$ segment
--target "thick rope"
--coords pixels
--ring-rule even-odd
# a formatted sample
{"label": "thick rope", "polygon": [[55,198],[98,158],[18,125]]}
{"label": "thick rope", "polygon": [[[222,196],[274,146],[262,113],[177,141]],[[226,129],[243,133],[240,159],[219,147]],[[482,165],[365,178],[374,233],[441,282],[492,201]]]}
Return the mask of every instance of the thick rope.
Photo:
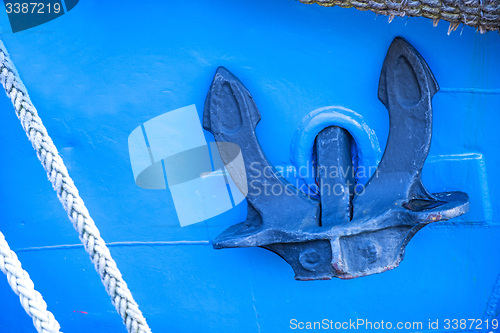
{"label": "thick rope", "polygon": [[10,248],[3,235],[0,231],[0,269],[7,277],[8,282],[14,292],[19,296],[21,304],[27,313],[33,320],[33,324],[39,333],[60,333],[60,326],[51,312],[47,310],[47,305],[39,292],[34,289],[34,285],[28,273],[22,268],[21,264],[16,255]]}
{"label": "thick rope", "polygon": [[90,257],[113,304],[122,318],[129,333],[147,333],[151,331],[120,272],[86,207],[66,169],[65,165],[29,97],[26,89],[9,57],[4,45],[0,40],[0,80],[7,95],[12,101],[17,116],[20,120],[21,124],[33,146],[59,199],[78,233],[79,237]]}
{"label": "thick rope", "polygon": [[390,20],[396,16],[420,16],[432,19],[436,26],[440,19],[450,23],[448,34],[462,24],[474,27],[481,33],[488,31],[500,31],[500,0],[299,0],[300,2],[308,4],[316,3],[323,6],[339,6],[345,8],[349,8],[354,7],[360,10],[369,10],[377,14],[388,15]]}

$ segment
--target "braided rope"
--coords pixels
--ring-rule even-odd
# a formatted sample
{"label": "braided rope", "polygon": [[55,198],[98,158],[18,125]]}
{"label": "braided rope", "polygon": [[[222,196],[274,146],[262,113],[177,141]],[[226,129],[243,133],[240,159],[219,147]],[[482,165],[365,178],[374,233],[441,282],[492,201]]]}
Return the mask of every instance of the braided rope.
{"label": "braided rope", "polygon": [[26,312],[33,320],[33,324],[39,333],[60,333],[60,326],[51,312],[47,310],[47,305],[39,292],[34,289],[34,285],[28,273],[22,268],[21,264],[16,255],[10,248],[2,233],[0,231],[0,269],[7,277],[8,282],[12,289],[19,297],[22,305]]}
{"label": "braided rope", "polygon": [[436,25],[439,20],[450,21],[449,33],[454,30],[462,23],[476,28],[482,33],[489,31],[496,31],[500,30],[500,0],[299,0],[301,3],[310,4],[316,3],[323,6],[339,6],[345,8],[349,8],[354,7],[360,10],[370,10],[375,13],[389,16],[391,21],[394,16],[421,16],[432,19]]}
{"label": "braided rope", "polygon": [[121,274],[85,205],[68,173],[63,161],[50,137],[29,97],[26,89],[9,57],[4,45],[0,40],[0,80],[7,95],[12,101],[17,116],[20,120],[21,124],[33,146],[59,199],[78,233],[79,237],[90,257],[113,304],[123,320],[128,332],[139,333],[150,333],[151,331]]}

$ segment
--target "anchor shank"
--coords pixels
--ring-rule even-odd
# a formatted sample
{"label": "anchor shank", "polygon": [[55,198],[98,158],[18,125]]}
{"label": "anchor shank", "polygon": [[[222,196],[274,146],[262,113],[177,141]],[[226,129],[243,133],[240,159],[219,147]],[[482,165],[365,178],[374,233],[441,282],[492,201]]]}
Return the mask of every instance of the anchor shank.
{"label": "anchor shank", "polygon": [[321,226],[328,226],[338,225],[350,221],[352,217],[352,199],[354,191],[354,171],[352,163],[351,148],[351,137],[347,131],[338,127],[333,126],[324,129],[318,135],[316,139],[317,169],[317,177],[319,185],[321,200]]}

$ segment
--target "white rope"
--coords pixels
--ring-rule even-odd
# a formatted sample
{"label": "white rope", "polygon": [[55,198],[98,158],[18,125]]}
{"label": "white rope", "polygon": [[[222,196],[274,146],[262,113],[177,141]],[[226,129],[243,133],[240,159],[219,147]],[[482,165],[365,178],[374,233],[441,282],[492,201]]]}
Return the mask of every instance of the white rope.
{"label": "white rope", "polygon": [[39,292],[34,289],[34,285],[27,272],[22,268],[21,264],[16,255],[10,248],[3,235],[0,231],[0,269],[7,277],[8,282],[14,292],[19,296],[21,304],[27,313],[33,320],[33,324],[39,333],[60,333],[60,326],[51,312],[47,310],[47,305]]}
{"label": "white rope", "polygon": [[129,333],[150,333],[151,331],[120,272],[86,207],[66,169],[65,165],[29,97],[26,89],[9,57],[4,45],[0,40],[0,80],[8,96],[11,100],[21,124],[33,146],[59,199],[67,213],[94,265],[108,294],[111,298],[113,304],[122,318]]}

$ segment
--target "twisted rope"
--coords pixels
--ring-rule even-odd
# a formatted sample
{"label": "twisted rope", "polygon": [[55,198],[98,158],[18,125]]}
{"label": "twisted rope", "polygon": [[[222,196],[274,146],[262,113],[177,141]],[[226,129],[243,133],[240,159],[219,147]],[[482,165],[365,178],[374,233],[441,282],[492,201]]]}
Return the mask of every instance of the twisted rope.
{"label": "twisted rope", "polygon": [[34,285],[27,272],[22,268],[21,264],[16,255],[10,248],[3,235],[0,231],[0,269],[7,277],[8,282],[12,289],[19,297],[22,305],[26,312],[33,320],[33,324],[39,333],[60,333],[60,326],[51,312],[47,310],[47,305],[39,292],[34,289]]}
{"label": "twisted rope", "polygon": [[450,21],[449,33],[454,30],[462,23],[476,28],[482,33],[489,31],[496,31],[500,30],[500,0],[299,0],[301,3],[310,4],[316,3],[323,6],[339,6],[345,8],[349,8],[354,7],[360,10],[369,10],[378,14],[388,15],[391,21],[395,16],[420,16],[432,19],[436,25],[439,20]]}
{"label": "twisted rope", "polygon": [[0,40],[0,80],[7,95],[11,100],[14,106],[16,114],[48,176],[59,199],[78,233],[79,237],[90,257],[112,302],[130,333],[151,333],[150,329],[121,274],[85,205],[68,173],[63,161],[50,137],[29,97],[26,89],[9,57],[4,45]]}

